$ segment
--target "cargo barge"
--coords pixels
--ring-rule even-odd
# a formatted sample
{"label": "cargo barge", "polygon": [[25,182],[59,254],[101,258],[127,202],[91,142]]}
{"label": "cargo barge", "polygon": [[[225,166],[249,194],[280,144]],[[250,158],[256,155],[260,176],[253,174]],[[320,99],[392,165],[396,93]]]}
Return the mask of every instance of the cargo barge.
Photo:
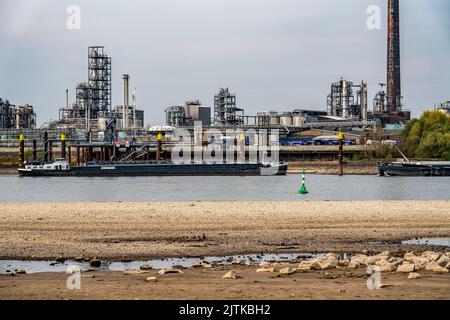
{"label": "cargo barge", "polygon": [[218,164],[200,163],[194,163],[176,164],[165,161],[141,161],[119,162],[89,162],[79,166],[70,166],[65,159],[57,159],[53,162],[44,164],[33,164],[27,165],[23,168],[19,168],[18,172],[20,176],[233,176],[286,175],[287,171],[288,165],[283,163],[276,164],[248,163],[222,163]]}
{"label": "cargo barge", "polygon": [[385,163],[378,163],[378,169],[380,176],[450,176],[450,162],[424,162],[402,161],[397,162]]}

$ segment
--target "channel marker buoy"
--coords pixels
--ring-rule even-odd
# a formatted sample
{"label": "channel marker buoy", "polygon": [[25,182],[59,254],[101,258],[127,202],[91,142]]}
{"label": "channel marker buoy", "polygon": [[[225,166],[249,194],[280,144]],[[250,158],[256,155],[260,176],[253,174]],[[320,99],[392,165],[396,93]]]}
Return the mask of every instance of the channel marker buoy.
{"label": "channel marker buoy", "polygon": [[298,192],[300,194],[304,195],[309,193],[309,192],[306,187],[305,180],[305,172],[303,167],[302,172],[302,184]]}

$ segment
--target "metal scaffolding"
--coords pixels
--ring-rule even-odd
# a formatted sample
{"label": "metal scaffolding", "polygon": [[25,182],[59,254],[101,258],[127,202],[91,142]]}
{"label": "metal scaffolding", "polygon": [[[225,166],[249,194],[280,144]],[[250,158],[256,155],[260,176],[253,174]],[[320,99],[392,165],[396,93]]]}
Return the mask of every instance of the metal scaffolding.
{"label": "metal scaffolding", "polygon": [[102,46],[88,47],[88,82],[90,87],[88,92],[91,93],[90,97],[92,103],[90,106],[90,114],[92,119],[96,119],[99,111],[105,112],[111,110],[111,93],[112,89],[111,74],[111,59],[104,51],[104,47]]}
{"label": "metal scaffolding", "polygon": [[66,98],[67,102],[65,107],[59,109],[59,121],[51,124],[51,126],[68,127],[90,130],[97,127],[98,118],[104,114],[111,111],[111,58],[105,52],[103,46],[93,46],[88,48],[88,81],[78,83],[76,87],[76,103],[69,106],[67,95]]}
{"label": "metal scaffolding", "polygon": [[10,104],[8,100],[4,100],[0,98],[0,129],[14,129],[18,130],[23,129],[34,129],[36,126],[36,115],[33,109],[33,107],[27,104],[25,105],[14,105]]}
{"label": "metal scaffolding", "polygon": [[373,101],[373,113],[375,114],[379,114],[387,112],[386,107],[386,94],[383,88],[386,85],[382,83],[380,83],[380,90],[377,92]]}
{"label": "metal scaffolding", "polygon": [[[327,98],[327,115],[349,119],[367,119],[367,85],[363,80],[360,85],[354,85],[353,82],[345,80],[341,78],[341,81],[331,84],[331,92]],[[354,88],[358,88],[355,93]],[[354,98],[356,93],[356,99]]]}
{"label": "metal scaffolding", "polygon": [[177,127],[181,127],[186,126],[186,111],[184,107],[180,105],[181,106],[172,106],[165,109],[166,117],[166,125],[168,126]]}
{"label": "metal scaffolding", "polygon": [[[214,122],[216,126],[239,125],[243,125],[244,110],[236,107],[236,95],[229,92],[229,88],[221,88],[218,94],[214,95]],[[238,114],[239,111],[242,114]]]}

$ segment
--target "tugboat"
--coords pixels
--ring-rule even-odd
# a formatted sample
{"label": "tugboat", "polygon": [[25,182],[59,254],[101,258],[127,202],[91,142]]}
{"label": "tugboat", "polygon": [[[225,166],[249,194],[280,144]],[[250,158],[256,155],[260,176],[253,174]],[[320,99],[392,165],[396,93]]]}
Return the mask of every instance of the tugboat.
{"label": "tugboat", "polygon": [[19,175],[24,176],[32,176],[36,175],[45,176],[64,176],[68,175],[68,171],[70,171],[70,167],[66,159],[62,158],[57,158],[54,162],[50,163],[40,163],[32,162],[31,164],[27,165],[23,168],[19,168],[18,171]]}
{"label": "tugboat", "polygon": [[139,161],[117,162],[89,162],[79,166],[70,166],[68,162],[64,158],[60,158],[51,163],[26,165],[25,168],[19,168],[18,172],[20,176],[233,176],[286,175],[287,171],[288,165],[284,163],[273,164],[251,163],[221,163],[217,164],[203,163],[193,163],[177,164],[166,161]]}

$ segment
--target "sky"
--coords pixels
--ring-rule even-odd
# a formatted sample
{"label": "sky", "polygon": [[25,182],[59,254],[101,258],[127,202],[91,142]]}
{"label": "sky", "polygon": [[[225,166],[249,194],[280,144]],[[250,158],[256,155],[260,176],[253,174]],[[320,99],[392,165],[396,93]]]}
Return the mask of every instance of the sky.
{"label": "sky", "polygon": [[[145,109],[145,123],[153,125],[164,123],[164,109],[169,106],[183,104],[186,100],[199,99],[203,105],[213,107],[213,96],[222,86],[237,94],[237,102],[249,116],[259,111],[288,111],[296,108],[325,109],[331,83],[343,78],[358,84],[362,79],[368,83],[369,109],[380,82],[386,83],[386,0],[87,0],[0,0],[0,96],[14,104],[32,104],[36,109],[38,126],[57,117],[59,107],[65,106],[65,88],[69,89],[70,102],[74,102],[76,83],[87,80],[87,47],[94,45],[102,45],[112,59],[112,79],[113,105],[122,104],[122,73],[130,74],[130,87],[136,87],[136,98],[139,108]],[[432,108],[435,103],[450,99],[450,0],[401,0],[401,29],[402,93],[404,97],[404,106],[417,116],[424,110]],[[371,4],[381,8],[381,30],[369,30],[366,23],[369,16],[366,11]],[[67,9],[71,4],[80,7],[80,29],[71,30],[67,28]]]}

